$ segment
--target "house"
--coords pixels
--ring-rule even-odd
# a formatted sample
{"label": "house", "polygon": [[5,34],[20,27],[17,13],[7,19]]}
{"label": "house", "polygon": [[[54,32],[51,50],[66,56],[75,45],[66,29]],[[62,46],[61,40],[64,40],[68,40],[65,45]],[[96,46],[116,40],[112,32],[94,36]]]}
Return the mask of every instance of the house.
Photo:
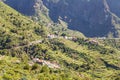
{"label": "house", "polygon": [[57,38],[57,36],[52,34],[48,34],[47,38],[48,36],[48,40],[49,39]]}
{"label": "house", "polygon": [[98,41],[93,39],[94,40],[89,40],[89,43],[94,44],[99,44],[99,42]]}
{"label": "house", "polygon": [[33,62],[40,64],[43,64],[43,60],[37,59],[39,58],[35,58],[34,57]]}

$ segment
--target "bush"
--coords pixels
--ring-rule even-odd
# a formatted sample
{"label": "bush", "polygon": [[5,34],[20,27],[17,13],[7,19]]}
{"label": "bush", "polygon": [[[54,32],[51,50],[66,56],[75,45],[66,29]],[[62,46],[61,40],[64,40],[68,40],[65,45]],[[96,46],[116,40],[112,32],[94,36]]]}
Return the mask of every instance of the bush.
{"label": "bush", "polygon": [[28,64],[24,64],[26,65],[23,67],[23,69],[28,70],[30,69],[30,66]]}
{"label": "bush", "polygon": [[38,67],[38,64],[34,64],[31,69],[31,70],[35,70],[38,69],[39,65]]}
{"label": "bush", "polygon": [[8,75],[9,74],[4,74],[2,78],[4,79],[2,80],[13,80],[12,76]]}
{"label": "bush", "polygon": [[47,66],[43,66],[41,70],[39,71],[42,73],[49,73],[50,71],[48,67]]}

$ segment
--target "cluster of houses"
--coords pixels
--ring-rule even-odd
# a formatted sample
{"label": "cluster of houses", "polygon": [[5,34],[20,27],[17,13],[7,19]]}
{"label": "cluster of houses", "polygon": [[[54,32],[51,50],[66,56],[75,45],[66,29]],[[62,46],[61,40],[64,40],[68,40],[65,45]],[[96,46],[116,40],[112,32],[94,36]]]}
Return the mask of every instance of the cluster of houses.
{"label": "cluster of houses", "polygon": [[63,36],[60,36],[52,34],[48,34],[47,38],[50,39],[58,38],[61,39],[73,40],[77,38],[73,37]]}
{"label": "cluster of houses", "polygon": [[38,58],[33,58],[33,62],[43,65],[46,65],[50,68],[56,69],[60,69],[60,67],[57,63],[53,63],[49,61],[42,60]]}

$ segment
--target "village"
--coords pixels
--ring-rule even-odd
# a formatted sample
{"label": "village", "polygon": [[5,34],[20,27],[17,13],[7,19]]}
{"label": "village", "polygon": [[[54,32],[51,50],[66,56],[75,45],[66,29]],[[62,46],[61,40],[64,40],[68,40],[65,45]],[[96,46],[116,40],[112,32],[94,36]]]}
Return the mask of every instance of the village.
{"label": "village", "polygon": [[[52,34],[48,34],[47,38],[50,39],[56,39],[54,38],[61,39],[65,39],[75,41],[77,40],[77,37],[73,37],[69,36],[71,37],[65,36],[60,36]],[[106,39],[104,36],[103,38],[90,38],[85,40],[85,42],[92,44],[99,44],[99,43],[98,39],[101,39],[99,40],[103,39],[102,40],[105,39]]]}
{"label": "village", "polygon": [[60,69],[60,65],[59,64],[48,61],[37,58],[34,58],[32,59],[34,63],[37,63],[44,66],[45,65],[46,65],[50,68],[56,69]]}
{"label": "village", "polygon": [[60,39],[66,39],[70,40],[77,39],[76,37],[72,37],[64,36],[60,36],[52,34],[48,34],[47,37],[49,39],[59,38]]}

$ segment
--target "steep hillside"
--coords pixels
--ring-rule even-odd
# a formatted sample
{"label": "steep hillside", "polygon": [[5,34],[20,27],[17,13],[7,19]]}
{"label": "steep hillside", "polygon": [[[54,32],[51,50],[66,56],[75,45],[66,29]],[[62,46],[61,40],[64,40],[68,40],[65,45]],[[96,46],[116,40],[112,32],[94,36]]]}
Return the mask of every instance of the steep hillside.
{"label": "steep hillside", "polygon": [[[49,15],[54,22],[56,22],[60,16],[65,22],[67,22],[70,29],[81,31],[83,33],[87,36],[90,37],[100,37],[112,35],[109,37],[120,37],[120,32],[117,27],[117,30],[115,27],[119,25],[119,17],[115,16],[117,17],[113,18],[114,17],[113,14],[119,16],[119,6],[114,3],[120,4],[120,1],[116,0],[55,0],[43,0],[44,3],[49,10],[50,10]],[[115,22],[115,24],[112,23]]]}
{"label": "steep hillside", "polygon": [[[20,80],[26,79],[33,80],[37,79],[41,80],[41,79],[45,80],[47,79],[51,80],[55,79],[57,80],[58,78],[62,80],[69,79],[75,79],[79,80],[82,79],[87,78],[87,74],[86,73],[86,77],[82,78],[83,77],[78,77],[79,74],[73,70],[68,70],[67,67],[62,69],[62,65],[64,62],[61,63],[61,66],[57,61],[60,61],[57,59],[56,61],[55,59],[56,56],[52,57],[52,56],[55,52],[56,51],[52,51],[51,47],[47,47],[49,46],[47,40],[47,29],[45,29],[42,25],[35,22],[34,22],[26,17],[22,16],[22,15],[6,5],[1,2],[0,3],[0,79],[3,80],[17,80],[22,79]],[[35,57],[36,58],[43,59],[46,64],[47,65],[41,65],[37,64],[33,61]],[[54,67],[55,64],[57,66],[58,63],[61,67],[61,69],[57,69],[49,68],[49,64],[50,65]],[[69,74],[73,73],[76,75],[71,75]]]}
{"label": "steep hillside", "polygon": [[120,1],[118,0],[71,0],[34,0],[25,0],[21,1],[17,0],[6,0],[5,3],[9,5],[18,11],[26,15],[27,15],[31,16],[36,15],[36,19],[35,17],[34,20],[41,20],[50,22],[49,21],[49,16],[54,22],[58,22],[59,19],[61,19],[67,23],[69,29],[76,30],[81,32],[86,35],[84,36],[91,37],[120,37],[120,30],[119,32],[120,24],[120,18],[119,20],[120,14],[119,16],[120,12],[119,7]]}
{"label": "steep hillside", "polygon": [[[43,1],[41,0],[33,0],[35,1],[31,0],[33,1],[29,0],[22,0],[24,1],[16,0],[5,0],[4,2],[21,13],[30,17],[32,20],[37,21],[41,24],[42,24],[46,26],[54,33],[56,33],[56,30],[60,36],[62,33],[69,34],[71,35],[69,36],[75,35],[81,37],[85,37],[81,32],[77,32],[77,31],[70,30],[66,27],[68,27],[68,24],[63,21],[59,19],[56,23],[52,23],[54,22],[49,18],[49,9],[47,9],[43,3]],[[26,4],[28,5],[25,5]]]}
{"label": "steep hillside", "polygon": [[[33,15],[37,14],[36,11],[37,8],[40,12],[40,10],[44,12],[45,10],[46,12],[46,10],[42,2],[42,0],[20,0],[22,1],[16,0],[6,0],[5,3],[6,3],[20,12],[26,15]],[[26,4],[27,4],[27,5],[26,6]]]}
{"label": "steep hillside", "polygon": [[119,55],[120,51],[116,48],[114,48],[110,45],[104,45],[104,40],[100,41],[96,39],[86,39],[80,38],[73,36],[67,36],[67,34],[58,35],[56,34],[48,34],[53,32],[51,32],[41,24],[33,21],[26,17],[22,15],[8,6],[1,2],[0,3],[0,79],[3,80],[95,80],[93,79],[99,80],[103,79],[104,80],[115,80],[120,79],[119,74],[120,76],[120,64]]}
{"label": "steep hillside", "polygon": [[39,23],[36,23],[29,19],[23,16],[19,13],[7,6],[1,3],[0,8],[0,40],[1,46],[0,44],[0,49],[10,48],[23,45],[27,44],[31,41],[33,41],[37,39],[40,39],[41,37],[40,35],[39,37],[35,31],[39,29],[43,30],[42,29],[41,25],[37,24]]}
{"label": "steep hillside", "polygon": [[29,16],[35,20],[36,21],[40,21],[40,20],[44,21],[49,22],[48,11],[47,9],[43,4],[42,0],[5,0],[4,2],[10,6],[18,11],[23,14]]}
{"label": "steep hillside", "polygon": [[[53,55],[51,54],[47,54],[49,53],[48,50],[52,50],[46,46],[48,46],[46,41],[43,42],[43,40],[46,36],[46,29],[43,28],[42,25],[39,24],[34,22],[26,17],[22,16],[22,15],[11,8],[0,2],[0,80],[22,80],[26,79],[33,80],[39,79],[39,80],[43,79],[44,80],[48,79],[51,80],[55,79],[57,80],[58,78],[62,80],[66,79],[75,79],[79,80],[81,78],[76,76],[78,73],[77,73],[72,70],[66,70],[68,69],[62,70],[50,68],[49,67],[45,65],[43,66],[35,63],[32,59],[37,58],[37,57],[44,60],[48,60],[49,62],[48,61],[49,65],[50,63],[49,57],[51,59],[53,59],[55,63],[55,59],[48,55]],[[70,77],[69,73],[72,73],[77,74],[75,75],[71,75]],[[51,64],[55,65],[53,63],[50,64],[53,65]],[[50,61],[53,62],[52,60]],[[68,73],[65,72],[67,71]]]}

